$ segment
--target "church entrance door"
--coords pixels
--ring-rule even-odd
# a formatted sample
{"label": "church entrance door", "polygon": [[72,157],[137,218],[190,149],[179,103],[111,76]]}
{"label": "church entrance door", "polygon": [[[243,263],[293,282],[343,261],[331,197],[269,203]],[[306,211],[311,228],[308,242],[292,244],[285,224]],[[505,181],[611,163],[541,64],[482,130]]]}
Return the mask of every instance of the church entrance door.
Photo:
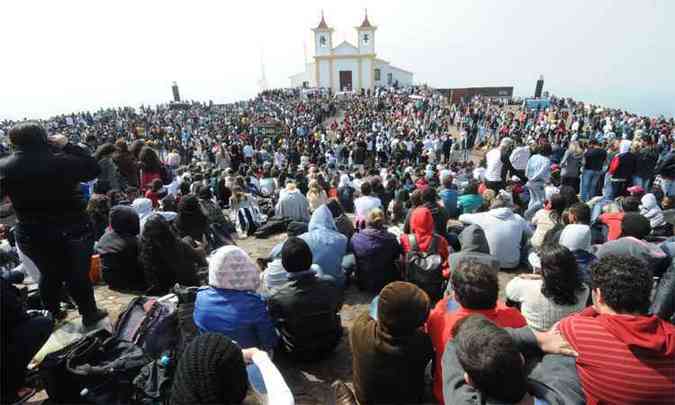
{"label": "church entrance door", "polygon": [[353,90],[352,83],[352,71],[340,71],[339,73],[340,87],[340,91],[349,91]]}

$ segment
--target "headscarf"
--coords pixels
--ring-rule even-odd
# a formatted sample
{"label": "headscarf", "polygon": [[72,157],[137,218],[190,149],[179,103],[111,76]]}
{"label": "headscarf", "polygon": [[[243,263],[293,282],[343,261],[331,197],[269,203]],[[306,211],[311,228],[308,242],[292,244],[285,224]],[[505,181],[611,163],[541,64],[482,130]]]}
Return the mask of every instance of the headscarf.
{"label": "headscarf", "polygon": [[195,239],[200,239],[206,230],[207,224],[207,217],[202,208],[196,196],[192,194],[182,197],[178,210],[178,214],[176,220],[176,225],[182,236],[189,236]]}
{"label": "headscarf", "polygon": [[435,228],[434,221],[431,211],[425,207],[418,207],[413,212],[410,219],[411,231],[415,236],[416,243],[420,250],[425,251],[430,247],[433,236],[434,226]]}
{"label": "headscarf", "polygon": [[391,283],[384,287],[380,293],[377,305],[377,309],[378,325],[387,333],[397,336],[401,336],[410,335],[426,321],[429,313],[429,299],[426,293],[418,287],[411,283],[398,281]]}
{"label": "headscarf", "polygon": [[125,237],[130,236],[137,236],[140,232],[140,222],[138,213],[134,208],[126,206],[114,206],[110,213],[110,224],[112,229],[118,234]]}
{"label": "headscarf", "polygon": [[132,202],[132,207],[138,214],[140,221],[143,222],[151,215],[153,211],[152,202],[149,198],[138,198]]}
{"label": "headscarf", "polygon": [[621,140],[619,146],[619,153],[622,154],[629,152],[632,144],[633,143],[629,140]]}
{"label": "headscarf", "polygon": [[352,187],[351,181],[349,175],[345,174],[344,174],[340,176],[339,188],[346,187]]}
{"label": "headscarf", "polygon": [[257,268],[255,264],[245,251],[236,246],[228,245],[218,249],[208,258],[209,266],[209,285],[216,288],[244,291],[257,291],[260,285],[260,281]]}
{"label": "headscarf", "polygon": [[232,340],[222,334],[206,333],[195,338],[186,348],[177,366],[172,388],[170,405],[215,404],[239,404],[245,399],[248,387],[248,379],[246,368],[241,350]]}
{"label": "headscarf", "polygon": [[640,210],[642,215],[646,217],[650,221],[650,225],[652,228],[661,226],[666,224],[664,218],[662,211],[657,202],[656,198],[653,193],[649,193],[644,195],[641,199],[641,203]]}

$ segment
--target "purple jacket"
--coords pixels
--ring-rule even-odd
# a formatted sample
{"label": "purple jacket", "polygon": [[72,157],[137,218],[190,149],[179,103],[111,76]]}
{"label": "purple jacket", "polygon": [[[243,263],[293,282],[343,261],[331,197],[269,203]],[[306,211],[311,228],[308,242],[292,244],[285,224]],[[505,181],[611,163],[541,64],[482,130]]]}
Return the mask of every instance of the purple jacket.
{"label": "purple jacket", "polygon": [[354,253],[357,267],[356,271],[357,281],[359,288],[374,293],[378,293],[386,284],[400,279],[400,271],[398,265],[400,256],[403,252],[396,237],[384,229],[368,227],[353,235],[350,241],[350,251]]}

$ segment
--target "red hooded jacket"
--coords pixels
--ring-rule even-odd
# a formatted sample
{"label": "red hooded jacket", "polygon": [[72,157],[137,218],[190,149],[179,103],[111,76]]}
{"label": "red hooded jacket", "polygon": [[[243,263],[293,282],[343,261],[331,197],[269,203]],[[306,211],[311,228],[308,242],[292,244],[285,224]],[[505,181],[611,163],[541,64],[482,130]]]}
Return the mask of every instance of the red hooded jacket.
{"label": "red hooded jacket", "polygon": [[675,397],[675,326],[654,316],[614,315],[600,314],[590,307],[579,313],[563,319],[559,325],[561,333],[579,354],[576,361],[577,371],[588,404],[672,404]]}
{"label": "red hooded jacket", "polygon": [[[418,207],[413,212],[410,218],[410,224],[411,232],[415,235],[415,239],[418,247],[421,251],[426,252],[430,248],[434,229],[434,220],[431,211],[425,207]],[[442,235],[436,235],[437,239],[437,247],[438,253],[443,260],[442,268],[444,277],[447,278],[449,274],[448,260],[449,252],[449,246],[447,241]],[[408,238],[408,234],[404,234],[399,238],[404,251],[404,255],[410,251],[411,247]]]}

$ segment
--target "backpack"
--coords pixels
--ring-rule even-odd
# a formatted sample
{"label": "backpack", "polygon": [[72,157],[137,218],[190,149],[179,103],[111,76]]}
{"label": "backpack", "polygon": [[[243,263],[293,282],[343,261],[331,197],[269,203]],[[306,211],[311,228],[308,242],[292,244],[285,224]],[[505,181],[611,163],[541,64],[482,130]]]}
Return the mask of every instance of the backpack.
{"label": "backpack", "polygon": [[133,393],[132,381],[144,365],[148,364],[151,360],[140,347],[130,342],[123,341],[113,336],[105,329],[99,329],[86,335],[62,349],[48,354],[39,366],[39,374],[44,383],[50,402],[74,404],[82,403],[97,404],[130,404]]}
{"label": "backpack", "polygon": [[119,317],[114,327],[114,336],[119,339],[134,343],[143,348],[152,358],[159,358],[164,351],[173,349],[178,341],[178,331],[176,309],[176,305],[170,302],[161,302],[154,298],[142,296],[133,299]]}
{"label": "backpack", "polygon": [[438,240],[439,236],[434,234],[432,238],[431,244],[427,252],[422,252],[418,246],[414,235],[408,235],[408,239],[410,244],[410,250],[405,257],[405,280],[414,284],[426,292],[432,302],[442,298],[444,280],[441,267],[443,260],[438,253],[437,248]]}

